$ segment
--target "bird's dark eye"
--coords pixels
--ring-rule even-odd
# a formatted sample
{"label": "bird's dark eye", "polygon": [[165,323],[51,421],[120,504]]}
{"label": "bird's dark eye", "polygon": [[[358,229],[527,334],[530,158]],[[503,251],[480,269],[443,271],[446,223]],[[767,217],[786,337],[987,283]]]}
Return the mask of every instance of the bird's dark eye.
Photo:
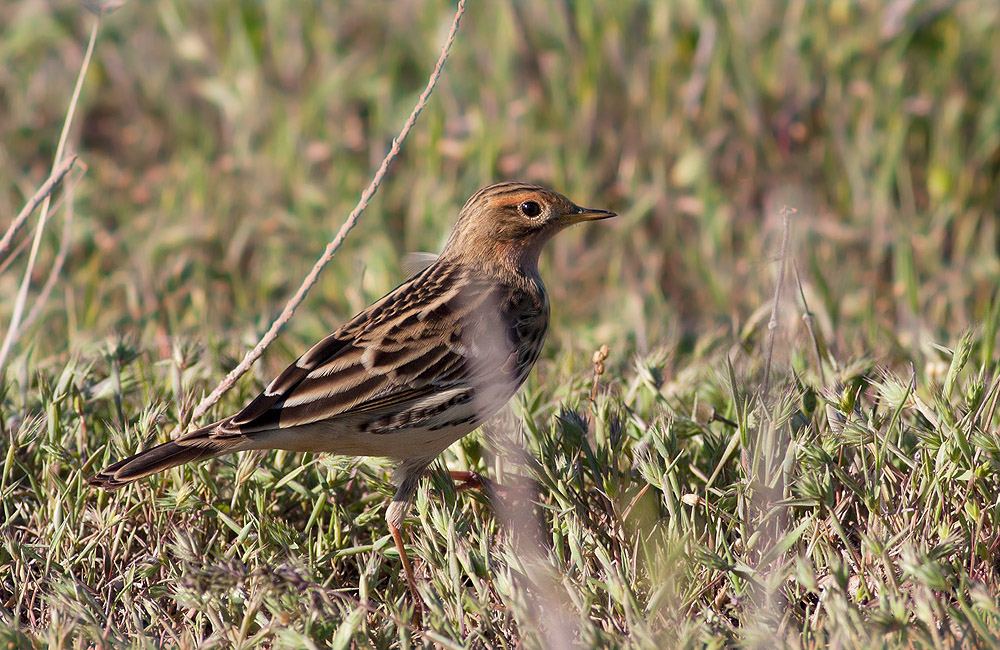
{"label": "bird's dark eye", "polygon": [[519,206],[519,210],[524,216],[531,217],[537,217],[541,212],[541,207],[536,201],[524,201]]}

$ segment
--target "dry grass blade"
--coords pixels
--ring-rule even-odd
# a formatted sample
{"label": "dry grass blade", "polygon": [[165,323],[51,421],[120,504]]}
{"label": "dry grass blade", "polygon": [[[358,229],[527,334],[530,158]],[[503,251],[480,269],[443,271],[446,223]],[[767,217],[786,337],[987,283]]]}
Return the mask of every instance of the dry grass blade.
{"label": "dry grass blade", "polygon": [[779,271],[776,284],[770,319],[768,325],[768,336],[765,363],[763,397],[767,397],[770,387],[770,378],[774,344],[775,332],[777,325],[778,308],[780,303],[781,290],[783,286],[787,262],[788,248],[790,233],[790,216],[797,211],[784,205],[780,212],[782,219],[783,228],[779,262]]}
{"label": "dry grass blade", "polygon": [[41,313],[65,263],[69,250],[75,213],[74,206],[74,185],[72,181],[67,187],[65,209],[65,217],[60,246],[48,277],[30,311],[21,326],[22,330],[29,329]]}
{"label": "dry grass blade", "polygon": [[825,373],[823,367],[823,360],[819,342],[814,329],[814,320],[807,301],[799,273],[797,264],[793,262],[793,270],[800,298],[802,302],[804,312],[802,318],[806,326],[809,333],[820,379],[821,386],[826,386]]}

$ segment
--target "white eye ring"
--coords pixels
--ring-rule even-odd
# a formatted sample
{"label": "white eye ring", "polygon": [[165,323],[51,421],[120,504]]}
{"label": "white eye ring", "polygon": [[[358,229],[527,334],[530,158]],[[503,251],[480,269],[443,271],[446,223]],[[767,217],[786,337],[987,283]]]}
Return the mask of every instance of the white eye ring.
{"label": "white eye ring", "polygon": [[521,203],[518,208],[521,214],[527,217],[532,218],[539,216],[542,210],[541,206],[535,201],[529,200]]}

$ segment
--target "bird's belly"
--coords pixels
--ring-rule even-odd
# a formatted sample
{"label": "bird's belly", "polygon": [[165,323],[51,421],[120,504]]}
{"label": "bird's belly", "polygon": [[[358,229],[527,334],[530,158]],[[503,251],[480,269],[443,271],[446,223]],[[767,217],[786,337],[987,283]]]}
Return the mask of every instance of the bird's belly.
{"label": "bird's belly", "polygon": [[474,430],[481,422],[470,415],[466,417],[452,412],[447,420],[441,418],[377,433],[362,430],[360,423],[341,420],[320,422],[302,426],[269,431],[265,441],[247,448],[276,448],[299,452],[324,452],[342,455],[373,456],[403,459],[419,456],[431,457],[436,456],[453,443]]}

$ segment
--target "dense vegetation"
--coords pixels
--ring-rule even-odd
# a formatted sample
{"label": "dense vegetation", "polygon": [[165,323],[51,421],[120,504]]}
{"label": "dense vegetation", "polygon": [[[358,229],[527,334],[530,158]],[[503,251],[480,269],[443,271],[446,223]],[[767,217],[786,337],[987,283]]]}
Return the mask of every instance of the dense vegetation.
{"label": "dense vegetation", "polygon": [[[192,408],[259,338],[350,211],[425,84],[456,7],[447,1],[131,2],[103,18],[68,143],[81,162],[59,189],[42,238],[25,309],[37,314],[22,331],[0,376],[0,637],[3,647],[569,647],[782,646],[795,647],[1000,646],[1000,377],[996,336],[1000,320],[1000,5],[992,1],[718,2],[471,3],[443,77],[371,206],[278,341],[208,417],[237,409],[300,351],[403,280],[399,261],[406,252],[438,249],[466,196],[498,178],[539,181],[586,205],[617,210],[620,218],[563,233],[542,257],[554,318],[543,358],[509,411],[447,452],[440,468],[479,470],[501,484],[497,497],[455,491],[442,471],[421,490],[408,529],[427,608],[422,632],[411,629],[411,601],[382,515],[391,491],[387,461],[285,453],[247,454],[174,470],[112,495],[88,488],[86,475],[191,421]],[[47,176],[95,16],[74,2],[0,3],[0,226],[6,227]],[[6,335],[38,222],[37,212],[0,262],[0,326]],[[46,300],[40,292],[62,249],[66,257]]]}

